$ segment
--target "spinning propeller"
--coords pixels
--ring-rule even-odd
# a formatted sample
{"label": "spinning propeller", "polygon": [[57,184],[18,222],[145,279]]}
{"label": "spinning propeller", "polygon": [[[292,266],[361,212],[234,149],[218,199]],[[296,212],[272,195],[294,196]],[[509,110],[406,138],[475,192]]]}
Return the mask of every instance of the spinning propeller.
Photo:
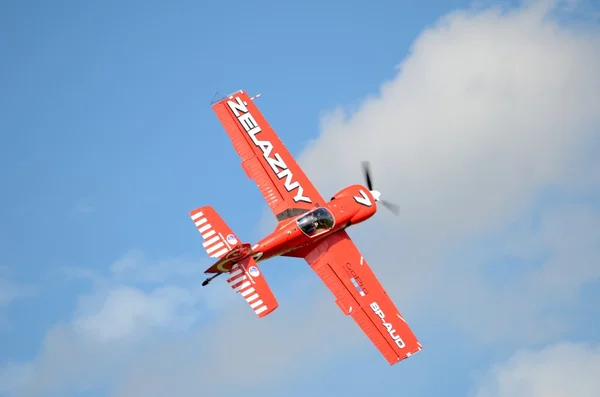
{"label": "spinning propeller", "polygon": [[370,163],[367,161],[363,161],[362,164],[367,186],[375,201],[381,203],[385,207],[396,215],[398,215],[399,211],[399,206],[385,200],[380,200],[381,194],[378,190],[373,189],[372,181],[370,171]]}

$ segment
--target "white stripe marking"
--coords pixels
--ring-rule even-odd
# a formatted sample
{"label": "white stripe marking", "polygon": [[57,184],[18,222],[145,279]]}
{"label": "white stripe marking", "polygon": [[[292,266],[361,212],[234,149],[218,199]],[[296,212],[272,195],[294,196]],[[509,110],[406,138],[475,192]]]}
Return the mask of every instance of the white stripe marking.
{"label": "white stripe marking", "polygon": [[250,303],[260,297],[259,296],[257,293],[256,293],[251,296],[247,298],[246,299],[247,302]]}
{"label": "white stripe marking", "polygon": [[255,312],[257,315],[267,310],[267,307],[266,306],[262,306],[261,308],[255,310]]}
{"label": "white stripe marking", "polygon": [[235,292],[237,292],[242,289],[246,288],[246,287],[251,285],[252,284],[248,281],[245,282],[241,285],[235,288],[234,289]]}
{"label": "white stripe marking", "polygon": [[220,248],[224,246],[225,244],[223,242],[219,242],[221,243],[216,244],[211,247],[206,249],[207,253],[210,254]]}
{"label": "white stripe marking", "polygon": [[205,240],[209,237],[215,234],[216,232],[213,230],[210,231],[204,234],[202,234],[203,239]]}
{"label": "white stripe marking", "polygon": [[201,232],[199,233],[203,233],[207,230],[212,228],[213,227],[209,224],[207,224],[198,229]]}
{"label": "white stripe marking", "polygon": [[199,226],[207,222],[207,219],[205,218],[201,218],[203,219],[200,219],[195,222],[196,226]]}
{"label": "white stripe marking", "polygon": [[228,278],[233,279],[231,278],[238,276],[241,272],[242,274],[242,270],[238,268],[239,269],[233,270],[235,271],[230,272],[230,277]]}
{"label": "white stripe marking", "polygon": [[230,250],[227,248],[223,248],[223,249],[217,252],[210,256],[213,257],[219,258],[226,254]]}
{"label": "white stripe marking", "polygon": [[262,304],[263,304],[263,301],[259,299],[260,300],[253,302],[255,303],[250,304],[250,305],[253,309]]}
{"label": "white stripe marking", "polygon": [[238,284],[247,279],[248,278],[244,275],[240,276],[242,277],[238,277],[234,280],[232,280],[229,282],[231,286],[234,286]]}
{"label": "white stripe marking", "polygon": [[241,295],[244,297],[249,294],[255,291],[256,290],[252,287],[246,290],[241,292]]}
{"label": "white stripe marking", "polygon": [[204,243],[203,244],[203,245],[205,248],[210,245],[211,245],[219,240],[221,238],[218,236],[216,236],[212,238]]}
{"label": "white stripe marking", "polygon": [[204,215],[203,214],[201,211],[191,216],[192,220],[194,221],[198,218]]}

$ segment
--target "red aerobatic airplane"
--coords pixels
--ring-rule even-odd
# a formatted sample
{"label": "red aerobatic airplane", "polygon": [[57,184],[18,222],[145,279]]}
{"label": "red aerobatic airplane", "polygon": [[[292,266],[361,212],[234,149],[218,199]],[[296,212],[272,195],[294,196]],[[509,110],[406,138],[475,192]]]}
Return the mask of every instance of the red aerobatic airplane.
{"label": "red aerobatic airplane", "polygon": [[267,122],[247,93],[239,91],[211,105],[242,160],[241,164],[248,177],[253,179],[278,221],[275,231],[254,245],[241,243],[239,239],[211,206],[197,208],[189,213],[204,241],[203,245],[209,256],[218,261],[204,272],[213,275],[203,282],[204,286],[220,274],[227,273],[229,285],[242,296],[260,318],[268,315],[279,306],[257,263],[276,256],[304,258],[333,294],[337,304],[344,314],[352,317],[388,362],[392,365],[421,350],[421,345],[346,232],[346,228],[364,221],[375,214],[378,202],[396,212],[395,206],[380,199],[380,192],[373,190],[367,162],[365,168],[367,187],[356,185],[346,187],[328,201],[323,199]]}

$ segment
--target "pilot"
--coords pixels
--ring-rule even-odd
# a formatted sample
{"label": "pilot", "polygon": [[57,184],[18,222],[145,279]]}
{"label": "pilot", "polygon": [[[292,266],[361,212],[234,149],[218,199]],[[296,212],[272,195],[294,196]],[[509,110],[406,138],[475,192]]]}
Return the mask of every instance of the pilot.
{"label": "pilot", "polygon": [[319,223],[318,221],[314,221],[312,224],[313,228],[312,227],[313,232],[316,232],[319,228]]}
{"label": "pilot", "polygon": [[318,227],[318,223],[317,221],[313,221],[315,222],[311,222],[308,226],[307,224],[306,231],[306,233],[310,235],[314,233],[317,229]]}

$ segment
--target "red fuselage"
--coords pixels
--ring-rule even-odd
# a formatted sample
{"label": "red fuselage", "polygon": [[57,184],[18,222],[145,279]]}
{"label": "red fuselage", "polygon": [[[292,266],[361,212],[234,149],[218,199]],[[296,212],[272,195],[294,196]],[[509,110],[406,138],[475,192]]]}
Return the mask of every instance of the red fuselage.
{"label": "red fuselage", "polygon": [[234,262],[240,260],[248,255],[252,255],[256,262],[262,261],[277,256],[302,257],[318,241],[338,231],[366,220],[375,214],[377,209],[374,197],[368,189],[360,185],[352,185],[342,190],[332,197],[331,201],[325,205],[314,209],[296,217],[280,222],[275,231],[264,238],[250,248],[248,243],[231,252],[208,269],[206,273],[213,273],[229,271]]}

